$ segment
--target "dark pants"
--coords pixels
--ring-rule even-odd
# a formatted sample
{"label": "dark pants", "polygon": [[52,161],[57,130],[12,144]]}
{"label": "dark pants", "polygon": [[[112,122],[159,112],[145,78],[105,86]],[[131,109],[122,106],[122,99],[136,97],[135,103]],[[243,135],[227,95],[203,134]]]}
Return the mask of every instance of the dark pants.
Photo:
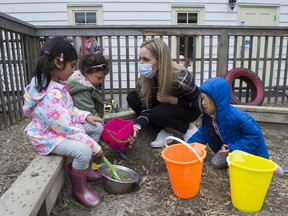
{"label": "dark pants", "polygon": [[[160,130],[166,127],[171,128],[185,134],[189,126],[189,123],[193,122],[200,116],[201,112],[197,109],[189,109],[181,107],[177,105],[167,104],[158,103],[154,101],[152,105],[150,123],[155,126]],[[135,113],[139,116],[141,113],[141,102],[138,96],[135,91],[131,91],[127,97],[127,101],[129,105]]]}

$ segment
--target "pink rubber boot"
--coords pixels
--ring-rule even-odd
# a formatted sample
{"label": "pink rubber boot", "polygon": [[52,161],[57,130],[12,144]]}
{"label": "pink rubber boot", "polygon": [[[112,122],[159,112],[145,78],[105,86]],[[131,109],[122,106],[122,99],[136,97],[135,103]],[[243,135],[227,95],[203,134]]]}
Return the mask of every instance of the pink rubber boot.
{"label": "pink rubber boot", "polygon": [[86,177],[87,175],[87,180],[92,182],[101,183],[102,181],[103,176],[102,175],[100,172],[101,171],[96,170],[98,171],[94,171],[92,168],[92,165],[93,157],[90,161],[89,166],[87,170]]}
{"label": "pink rubber boot", "polygon": [[67,169],[68,175],[70,178],[71,183],[72,187],[72,192],[73,194],[79,201],[82,205],[88,208],[92,208],[97,206],[99,205],[101,201],[99,196],[95,193],[89,190],[88,186],[87,188],[86,177],[86,173],[80,174],[81,173],[76,173],[72,171],[72,163],[71,163],[67,165]]}

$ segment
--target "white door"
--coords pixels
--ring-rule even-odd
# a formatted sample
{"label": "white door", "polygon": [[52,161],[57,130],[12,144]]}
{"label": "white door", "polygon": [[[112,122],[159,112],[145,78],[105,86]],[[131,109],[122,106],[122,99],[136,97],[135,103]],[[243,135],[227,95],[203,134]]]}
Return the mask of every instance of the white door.
{"label": "white door", "polygon": [[[246,26],[278,26],[279,20],[279,7],[273,6],[241,6],[240,4],[238,14],[238,24]],[[257,71],[254,71],[256,63],[254,60],[251,65],[251,69],[258,74],[259,78],[263,81],[264,77],[263,72],[267,75],[265,76],[269,78],[271,69],[270,60],[263,71],[263,62],[259,62],[259,67]],[[237,57],[241,57],[242,51],[242,46],[245,46],[244,53],[244,57],[247,58],[249,57],[251,38],[249,37],[245,37],[245,43],[244,45],[242,39],[240,36],[238,39],[238,48],[239,52],[237,53]],[[256,58],[258,49],[257,46],[259,37],[253,37],[253,43],[252,58]],[[269,36],[268,41],[267,58],[271,58],[273,52],[272,51],[273,38]],[[260,37],[260,55],[259,57],[263,59],[264,55],[265,43],[265,37]],[[269,85],[267,78],[265,81],[265,86]],[[244,67],[248,68],[248,64],[246,61]],[[237,65],[239,68],[241,63],[240,62]],[[276,42],[276,47],[278,47],[277,44],[277,39]]]}
{"label": "white door", "polygon": [[278,25],[278,13],[279,7],[262,7],[256,6],[258,7],[248,6],[241,6],[240,5],[238,14],[239,16],[238,23],[239,25],[258,26],[274,26]]}

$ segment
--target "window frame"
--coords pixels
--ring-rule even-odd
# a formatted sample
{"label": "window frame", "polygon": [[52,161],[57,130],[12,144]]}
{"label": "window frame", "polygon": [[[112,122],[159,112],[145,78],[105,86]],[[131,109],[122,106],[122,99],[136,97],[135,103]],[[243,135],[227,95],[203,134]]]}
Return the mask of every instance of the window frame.
{"label": "window frame", "polygon": [[[103,24],[103,10],[102,5],[98,5],[67,5],[68,19],[68,24],[73,25],[82,25],[80,24],[76,24],[75,21],[75,13],[78,12],[85,12],[83,13],[91,12],[95,12],[96,14],[96,25],[101,25]],[[84,25],[95,25],[94,23],[84,23],[86,24],[81,24]]]}

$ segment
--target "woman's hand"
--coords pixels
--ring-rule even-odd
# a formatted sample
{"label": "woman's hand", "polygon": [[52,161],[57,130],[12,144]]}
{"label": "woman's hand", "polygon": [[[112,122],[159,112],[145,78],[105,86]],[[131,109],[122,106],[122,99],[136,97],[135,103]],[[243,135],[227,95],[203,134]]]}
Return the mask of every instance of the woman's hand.
{"label": "woman's hand", "polygon": [[89,114],[86,118],[86,121],[91,124],[94,125],[96,125],[95,122],[100,122],[104,127],[104,120],[101,118],[96,116],[90,115]]}
{"label": "woman's hand", "polygon": [[162,103],[166,103],[173,104],[177,105],[178,103],[178,98],[170,95],[161,95],[158,91],[157,94],[157,100]]}
{"label": "woman's hand", "polygon": [[230,152],[229,149],[228,145],[227,144],[223,144],[222,148],[220,148],[222,149],[218,151],[218,154],[223,155],[221,156],[227,157],[229,152]]}

